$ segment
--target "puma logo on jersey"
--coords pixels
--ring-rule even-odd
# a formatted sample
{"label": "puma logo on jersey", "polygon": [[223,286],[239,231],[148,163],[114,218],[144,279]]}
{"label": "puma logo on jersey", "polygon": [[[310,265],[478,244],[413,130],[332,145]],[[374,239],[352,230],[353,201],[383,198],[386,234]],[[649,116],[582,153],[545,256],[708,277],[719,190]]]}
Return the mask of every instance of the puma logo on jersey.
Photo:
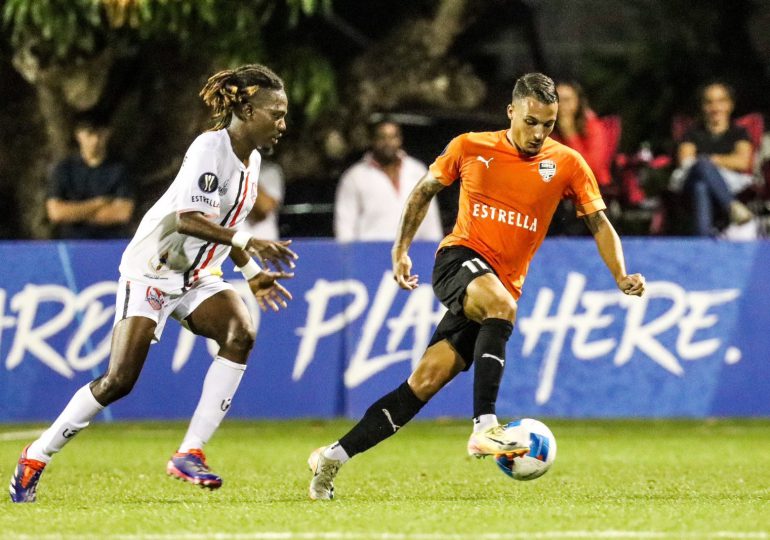
{"label": "puma logo on jersey", "polygon": [[485,164],[486,168],[489,169],[490,162],[495,158],[493,157],[492,157],[488,159],[484,159],[482,156],[478,155],[477,156],[477,161],[480,161]]}

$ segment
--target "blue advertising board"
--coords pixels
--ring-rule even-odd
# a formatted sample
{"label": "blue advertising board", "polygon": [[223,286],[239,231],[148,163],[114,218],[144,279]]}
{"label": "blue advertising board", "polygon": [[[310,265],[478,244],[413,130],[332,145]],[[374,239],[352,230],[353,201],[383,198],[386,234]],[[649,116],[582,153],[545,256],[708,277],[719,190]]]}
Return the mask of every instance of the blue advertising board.
{"label": "blue advertising board", "polygon": [[[620,294],[590,239],[548,239],[534,259],[519,306],[517,323],[507,351],[508,359],[497,408],[500,418],[528,416],[593,417],[770,416],[770,285],[765,277],[770,266],[770,244],[681,239],[625,239],[624,244],[628,268],[647,277],[647,295],[638,299]],[[295,279],[285,282],[295,299],[280,313],[261,313],[239,274],[223,269],[250,309],[258,331],[256,345],[230,415],[243,418],[360,417],[372,401],[404,381],[422,354],[443,311],[429,287],[435,244],[415,244],[410,253],[422,285],[410,293],[399,289],[390,275],[390,245],[381,243],[350,244],[305,240],[292,244],[300,256]],[[126,242],[0,242],[0,257],[8,263],[0,279],[0,422],[51,421],[78,388],[103,372],[107,365],[119,260]],[[169,321],[160,342],[152,346],[140,380],[131,395],[106,409],[104,419],[185,418],[191,415],[216,346]],[[462,373],[425,407],[422,416],[471,416],[472,373]]]}

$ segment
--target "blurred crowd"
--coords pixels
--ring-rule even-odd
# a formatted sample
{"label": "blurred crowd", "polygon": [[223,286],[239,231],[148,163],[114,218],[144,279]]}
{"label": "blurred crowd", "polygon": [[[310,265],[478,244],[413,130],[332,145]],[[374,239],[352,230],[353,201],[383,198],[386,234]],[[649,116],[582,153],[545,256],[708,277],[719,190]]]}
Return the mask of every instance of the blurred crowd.
{"label": "blurred crowd", "polygon": [[[735,118],[735,93],[729,84],[715,79],[696,90],[701,115],[693,117],[679,116],[671,119],[672,148],[658,151],[645,142],[631,155],[618,150],[623,128],[620,115],[597,116],[578,81],[559,81],[559,116],[551,137],[577,150],[593,170],[608,207],[608,215],[622,234],[720,237],[731,240],[750,240],[767,236],[770,225],[770,137],[765,135],[763,115],[753,112]],[[408,153],[401,124],[395,117],[378,115],[367,127],[367,150],[347,157],[323,182],[301,188],[300,182],[288,183],[276,158],[266,155],[260,176],[258,198],[246,225],[252,234],[268,239],[309,236],[334,237],[340,241],[392,241],[404,202],[411,189],[426,172],[426,163]],[[85,115],[75,125],[76,152],[51,170],[45,211],[57,238],[95,238],[128,237],[132,232],[137,194],[123,164],[111,158],[109,151],[110,130],[104,119]],[[416,239],[438,241],[453,225],[457,197],[450,192],[432,205]],[[554,215],[550,235],[584,235],[588,232],[566,200]]]}

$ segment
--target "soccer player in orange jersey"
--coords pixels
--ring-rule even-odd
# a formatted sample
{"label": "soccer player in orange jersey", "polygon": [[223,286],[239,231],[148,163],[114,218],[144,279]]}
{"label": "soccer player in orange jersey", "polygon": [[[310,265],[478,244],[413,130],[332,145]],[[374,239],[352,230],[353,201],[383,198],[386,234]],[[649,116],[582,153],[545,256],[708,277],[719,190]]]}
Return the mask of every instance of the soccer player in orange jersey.
{"label": "soccer player in orange jersey", "polygon": [[517,303],[530,262],[544,238],[555,209],[562,198],[570,197],[593,235],[600,255],[623,293],[636,296],[643,295],[645,280],[640,274],[627,274],[620,239],[605,215],[605,207],[594,175],[582,157],[575,151],[549,138],[557,118],[558,98],[553,81],[542,73],[528,73],[517,80],[507,112],[511,128],[497,132],[467,133],[453,139],[411,193],[403,212],[392,252],[394,278],[403,289],[412,290],[419,285],[407,251],[433,197],[443,188],[460,179],[461,183],[459,210],[454,230],[439,245],[432,277],[434,292],[448,309],[422,358],[406,382],[374,403],[355,427],[337,442],[312,452],[308,462],[314,474],[309,491],[311,499],[333,499],[333,481],[341,465],[356,454],[366,451],[404,426],[447,383],[474,364],[474,428],[467,445],[468,453],[477,457],[502,453],[527,453],[529,441],[527,432],[501,428],[495,415],[495,405],[505,362],[505,350],[516,317]]}

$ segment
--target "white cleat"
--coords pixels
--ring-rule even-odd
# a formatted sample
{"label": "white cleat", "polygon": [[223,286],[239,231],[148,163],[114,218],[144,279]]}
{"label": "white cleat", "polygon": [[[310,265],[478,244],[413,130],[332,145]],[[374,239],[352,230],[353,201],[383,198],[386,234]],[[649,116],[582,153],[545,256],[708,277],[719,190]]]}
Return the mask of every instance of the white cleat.
{"label": "white cleat", "polygon": [[309,490],[309,497],[313,500],[332,500],[334,497],[334,487],[333,482],[342,464],[340,461],[327,458],[322,455],[326,447],[322,447],[313,451],[308,459],[308,466],[313,473],[313,477],[310,483]]}
{"label": "white cleat", "polygon": [[476,432],[472,433],[468,441],[467,448],[468,454],[480,458],[489,455],[505,454],[524,455],[529,452],[529,445],[530,435],[528,430],[521,426],[504,428],[503,426],[497,425],[483,432]]}

